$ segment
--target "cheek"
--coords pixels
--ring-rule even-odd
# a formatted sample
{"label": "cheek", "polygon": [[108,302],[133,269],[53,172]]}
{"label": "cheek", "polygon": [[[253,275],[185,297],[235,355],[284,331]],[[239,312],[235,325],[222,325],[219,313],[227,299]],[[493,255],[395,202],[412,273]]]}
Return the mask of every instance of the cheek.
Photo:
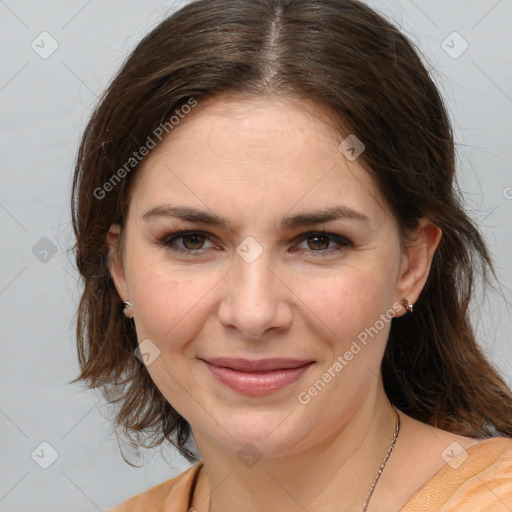
{"label": "cheek", "polygon": [[161,256],[148,255],[143,252],[134,252],[133,257],[127,266],[129,270],[130,294],[134,308],[134,313],[139,340],[146,338],[154,340],[159,346],[161,350],[172,350],[178,343],[183,344],[192,339],[201,328],[200,318],[205,316],[209,307],[210,292],[215,286],[221,276],[218,271],[205,271],[192,273],[188,270],[174,267]]}
{"label": "cheek", "polygon": [[323,276],[310,277],[307,279],[295,278],[292,288],[301,301],[302,318],[309,318],[311,328],[317,332],[323,332],[327,339],[331,340],[331,345],[341,345],[341,348],[355,338],[364,329],[373,325],[392,305],[394,288],[390,274],[377,269],[370,271],[366,269],[362,271],[350,266]]}
{"label": "cheek", "polygon": [[180,272],[170,268],[169,262],[143,261],[144,258],[134,258],[132,268],[137,270],[131,274],[131,288],[130,292],[133,297],[135,326],[139,343],[149,339],[158,349],[152,362],[147,366],[147,370],[155,385],[178,413],[187,418],[194,418],[197,414],[197,405],[195,400],[190,400],[190,391],[185,393],[183,389],[194,390],[194,374],[191,370],[191,360],[196,357],[194,341],[201,337],[201,333],[205,328],[205,319],[210,317],[212,304],[210,292],[219,278],[206,273],[191,279],[189,271],[180,276]]}

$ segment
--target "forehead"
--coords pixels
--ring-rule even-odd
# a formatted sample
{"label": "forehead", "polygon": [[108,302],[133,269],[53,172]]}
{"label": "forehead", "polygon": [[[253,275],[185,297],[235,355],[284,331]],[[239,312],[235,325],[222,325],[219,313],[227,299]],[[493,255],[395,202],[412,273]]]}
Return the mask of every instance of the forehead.
{"label": "forehead", "polygon": [[375,183],[368,172],[356,161],[349,161],[338,147],[345,137],[331,112],[325,107],[316,103],[293,98],[223,96],[198,102],[198,106],[189,114],[183,117],[170,133],[146,158],[139,170],[132,197],[139,205],[174,201],[176,197],[186,197],[188,201],[224,208],[244,204],[247,211],[252,201],[261,207],[288,209],[317,206],[319,201],[338,203],[350,208],[365,206],[369,214],[377,215],[384,207]]}
{"label": "forehead", "polygon": [[[222,95],[199,102],[197,107],[182,119],[164,141],[151,156],[153,158],[168,150],[189,149],[195,146],[195,156],[201,157],[205,148],[217,158],[224,155],[226,160],[233,158],[240,161],[256,160],[266,158],[276,160],[286,155],[290,158],[294,155],[303,158],[307,148],[295,145],[300,141],[310,140],[310,144],[316,147],[315,153],[324,152],[331,155],[343,138],[336,127],[336,119],[327,107],[315,102],[295,98],[268,96],[232,96]],[[202,144],[199,153],[197,144]]]}

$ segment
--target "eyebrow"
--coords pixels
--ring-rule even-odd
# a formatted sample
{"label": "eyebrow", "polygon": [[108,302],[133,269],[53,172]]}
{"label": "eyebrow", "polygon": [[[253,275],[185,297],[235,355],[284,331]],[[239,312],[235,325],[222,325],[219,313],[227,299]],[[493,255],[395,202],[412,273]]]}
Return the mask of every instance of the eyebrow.
{"label": "eyebrow", "polygon": [[[311,212],[306,212],[282,218],[280,224],[280,230],[291,229],[338,220],[353,220],[363,222],[370,222],[370,220],[365,214],[344,206],[333,207]],[[222,228],[233,232],[233,229],[229,221],[213,213],[189,207],[174,206],[167,204],[163,204],[155,207],[147,211],[142,218],[146,220],[159,217],[174,217],[186,221],[199,223]]]}

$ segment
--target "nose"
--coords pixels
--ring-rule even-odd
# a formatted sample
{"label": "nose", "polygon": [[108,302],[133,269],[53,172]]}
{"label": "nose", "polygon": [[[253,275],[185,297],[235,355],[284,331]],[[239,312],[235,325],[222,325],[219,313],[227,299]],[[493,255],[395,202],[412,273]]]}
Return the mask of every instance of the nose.
{"label": "nose", "polygon": [[221,323],[225,328],[238,331],[240,337],[253,340],[260,340],[269,330],[286,330],[292,323],[292,311],[290,303],[290,297],[292,293],[272,266],[270,259],[266,256],[265,252],[250,264],[239,257],[235,257],[234,268],[226,277],[222,301],[218,311],[218,316]]}

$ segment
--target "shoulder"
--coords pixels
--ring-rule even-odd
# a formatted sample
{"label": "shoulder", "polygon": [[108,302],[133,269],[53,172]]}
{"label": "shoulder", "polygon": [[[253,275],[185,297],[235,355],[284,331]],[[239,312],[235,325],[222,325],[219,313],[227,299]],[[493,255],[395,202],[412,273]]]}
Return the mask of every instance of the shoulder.
{"label": "shoulder", "polygon": [[202,465],[202,460],[177,476],[130,498],[122,503],[108,510],[108,512],[179,512],[187,509],[194,487],[198,473]]}
{"label": "shoulder", "polygon": [[500,512],[504,510],[512,510],[512,439],[499,437],[482,440],[464,450],[454,442],[451,452],[445,454],[446,463],[406,504],[400,512],[430,511],[456,512]]}

